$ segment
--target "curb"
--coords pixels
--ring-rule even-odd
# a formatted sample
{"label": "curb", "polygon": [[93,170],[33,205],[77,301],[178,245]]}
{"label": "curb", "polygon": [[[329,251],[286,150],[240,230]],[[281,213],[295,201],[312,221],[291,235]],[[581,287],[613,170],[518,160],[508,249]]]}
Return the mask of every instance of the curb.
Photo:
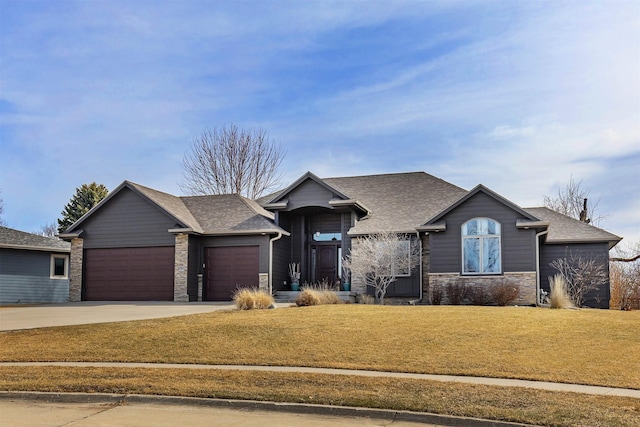
{"label": "curb", "polygon": [[289,413],[377,419],[391,422],[404,421],[455,427],[531,427],[533,425],[468,417],[450,416],[431,413],[352,407],[261,401],[229,400],[222,399],[128,394],[78,393],[28,392],[14,392],[0,391],[0,399],[28,400],[42,402],[77,403],[103,403],[120,404],[133,403],[214,407],[243,410],[281,412]]}

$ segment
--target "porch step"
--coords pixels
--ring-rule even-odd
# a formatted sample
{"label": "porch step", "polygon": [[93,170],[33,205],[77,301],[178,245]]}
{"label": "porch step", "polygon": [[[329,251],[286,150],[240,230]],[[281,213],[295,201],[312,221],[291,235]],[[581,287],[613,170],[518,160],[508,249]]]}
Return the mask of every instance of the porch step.
{"label": "porch step", "polygon": [[[276,291],[274,298],[277,303],[293,303],[296,299],[300,293],[300,291]],[[338,291],[334,292],[339,296],[340,299],[346,302],[352,303],[356,303],[356,292],[350,291]]]}

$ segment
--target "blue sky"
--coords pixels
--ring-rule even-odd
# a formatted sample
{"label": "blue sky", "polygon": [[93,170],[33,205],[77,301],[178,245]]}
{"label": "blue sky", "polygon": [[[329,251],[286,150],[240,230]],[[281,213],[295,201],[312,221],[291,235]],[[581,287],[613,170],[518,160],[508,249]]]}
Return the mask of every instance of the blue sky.
{"label": "blue sky", "polygon": [[95,181],[112,189],[126,179],[180,196],[181,159],[190,142],[206,128],[233,123],[246,128],[261,127],[288,151],[283,166],[286,185],[309,170],[323,177],[413,171],[425,171],[469,190],[480,182],[521,206],[541,206],[544,195],[553,195],[573,177],[599,201],[599,213],[611,215],[599,225],[631,242],[640,240],[640,3],[636,1],[289,1],[72,1],[0,0],[0,186],[7,225],[30,232],[56,220],[79,185]]}

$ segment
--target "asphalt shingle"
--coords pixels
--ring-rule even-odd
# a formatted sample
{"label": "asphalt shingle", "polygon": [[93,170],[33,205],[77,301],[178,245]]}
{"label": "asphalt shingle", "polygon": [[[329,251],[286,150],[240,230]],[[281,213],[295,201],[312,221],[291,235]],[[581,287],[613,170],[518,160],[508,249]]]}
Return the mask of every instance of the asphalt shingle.
{"label": "asphalt shingle", "polygon": [[18,248],[28,249],[57,251],[66,252],[70,252],[70,243],[62,240],[42,236],[13,229],[6,227],[0,226],[0,247]]}

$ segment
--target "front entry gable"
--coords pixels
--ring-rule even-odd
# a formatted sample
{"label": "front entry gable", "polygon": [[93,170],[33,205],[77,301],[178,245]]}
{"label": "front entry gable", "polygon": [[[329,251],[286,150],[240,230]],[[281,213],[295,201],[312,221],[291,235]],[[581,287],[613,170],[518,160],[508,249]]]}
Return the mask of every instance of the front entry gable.
{"label": "front entry gable", "polygon": [[369,214],[369,210],[361,203],[351,198],[312,173],[307,172],[287,188],[270,199],[264,206],[264,209],[282,211],[287,212],[303,208],[315,208],[338,209],[351,208],[363,215]]}

